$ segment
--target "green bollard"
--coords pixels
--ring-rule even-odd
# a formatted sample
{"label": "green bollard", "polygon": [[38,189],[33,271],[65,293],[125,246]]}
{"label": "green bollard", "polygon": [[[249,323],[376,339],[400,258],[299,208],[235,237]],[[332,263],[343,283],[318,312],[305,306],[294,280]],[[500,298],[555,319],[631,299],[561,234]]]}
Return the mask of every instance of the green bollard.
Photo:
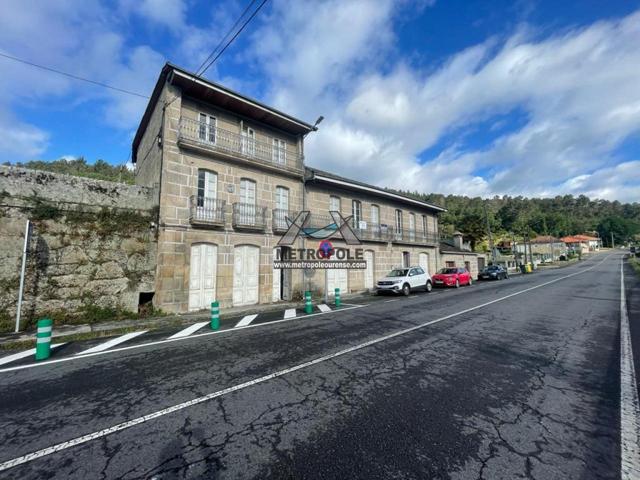
{"label": "green bollard", "polygon": [[53,325],[52,319],[39,319],[37,323],[36,346],[35,360],[43,360],[49,358],[51,349],[52,323]]}
{"label": "green bollard", "polygon": [[335,288],[335,305],[336,307],[340,307],[341,305],[340,288]]}
{"label": "green bollard", "polygon": [[310,314],[312,313],[313,309],[313,307],[311,297],[311,292],[306,290],[305,295],[305,313]]}
{"label": "green bollard", "polygon": [[210,325],[212,330],[218,330],[220,327],[219,304],[218,300],[211,303],[211,320]]}

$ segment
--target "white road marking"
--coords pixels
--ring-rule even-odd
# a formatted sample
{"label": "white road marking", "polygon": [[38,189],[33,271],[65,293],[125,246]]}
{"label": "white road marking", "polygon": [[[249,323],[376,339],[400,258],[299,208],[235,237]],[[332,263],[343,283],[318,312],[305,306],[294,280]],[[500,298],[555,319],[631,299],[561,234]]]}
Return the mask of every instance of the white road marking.
{"label": "white road marking", "polygon": [[320,304],[316,306],[319,308],[318,309],[322,312],[326,313],[331,311],[331,308],[325,304]]}
{"label": "white road marking", "polygon": [[368,347],[388,340],[432,325],[485,307],[505,300],[586,272],[602,264],[608,256],[599,263],[586,269],[537,285],[519,291],[452,314],[380,337],[371,340],[282,370],[193,399],[113,426],[108,428],[63,442],[4,462],[0,464],[0,472],[31,461],[108,435],[184,409],[236,391],[280,377],[288,374]]}
{"label": "white road marking", "polygon": [[640,479],[640,404],[638,395],[629,321],[627,310],[624,277],[623,264],[621,260],[620,309],[620,349],[621,353],[620,360],[620,399],[621,403],[620,412],[621,456],[621,480],[627,480]]}
{"label": "white road marking", "polygon": [[244,317],[236,324],[234,328],[243,327],[250,325],[253,320],[259,315],[256,314],[252,314],[254,315],[248,315]]}
{"label": "white road marking", "polygon": [[[296,318],[287,318],[269,322],[249,325],[244,327],[214,331],[195,336],[191,336],[173,339],[167,339],[112,349],[81,356],[74,356],[48,361],[19,366],[0,369],[0,373],[4,373],[47,365],[55,364],[118,352],[126,351],[151,346],[159,345],[167,343],[182,341],[214,335],[226,334],[246,329],[257,328],[296,320]],[[369,305],[361,305],[352,307],[342,308],[336,311],[330,313],[344,312],[358,308],[365,307]],[[327,315],[328,313],[317,312],[303,316],[305,319],[312,316],[323,315]]]}
{"label": "white road marking", "polygon": [[180,331],[169,337],[168,336],[169,339],[186,337],[194,333],[209,323],[208,321],[204,321],[206,322],[202,322],[196,323]]}
{"label": "white road marking", "polygon": [[[14,354],[0,358],[0,365],[6,364],[20,359],[35,355],[36,349],[34,348]],[[52,344],[51,349],[58,347],[65,344],[66,343]]]}
{"label": "white road marking", "polygon": [[107,350],[112,347],[118,345],[134,338],[138,336],[147,332],[147,330],[142,330],[144,331],[131,332],[115,338],[91,348],[83,351],[76,354],[76,356],[94,353],[103,351]]}
{"label": "white road marking", "polygon": [[291,308],[293,309],[286,309],[284,315],[284,319],[288,319],[295,318],[297,314],[295,308]]}

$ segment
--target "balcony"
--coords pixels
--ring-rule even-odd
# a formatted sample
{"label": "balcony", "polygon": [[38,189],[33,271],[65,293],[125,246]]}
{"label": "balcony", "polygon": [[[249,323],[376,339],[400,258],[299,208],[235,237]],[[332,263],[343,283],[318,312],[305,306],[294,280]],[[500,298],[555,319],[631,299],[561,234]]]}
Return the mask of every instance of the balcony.
{"label": "balcony", "polygon": [[366,228],[354,228],[354,231],[360,240],[364,241],[383,242],[389,242],[389,235],[388,228],[379,224],[375,224],[366,222]]}
{"label": "balcony", "polygon": [[200,197],[193,195],[190,198],[190,215],[189,220],[191,224],[197,225],[220,226],[224,226],[225,220],[225,201],[215,199]]}
{"label": "balcony", "polygon": [[241,229],[261,231],[264,231],[266,227],[266,207],[260,207],[254,204],[238,203],[233,203],[233,209],[232,222],[234,228]]}
{"label": "balcony", "polygon": [[181,117],[179,122],[178,143],[184,146],[189,146],[215,152],[258,163],[264,166],[280,170],[286,170],[301,174],[304,168],[301,156],[267,142],[262,142],[237,133],[226,130],[192,119]]}
{"label": "balcony", "polygon": [[439,243],[440,239],[439,235],[434,233],[427,233],[414,230],[402,230],[390,229],[390,237],[392,242],[397,243],[401,243],[423,245],[436,245]]}
{"label": "balcony", "polygon": [[274,209],[272,212],[272,231],[275,233],[283,233],[287,231],[289,227],[287,223],[287,219],[294,220],[297,214],[297,212],[287,210],[283,209]]}

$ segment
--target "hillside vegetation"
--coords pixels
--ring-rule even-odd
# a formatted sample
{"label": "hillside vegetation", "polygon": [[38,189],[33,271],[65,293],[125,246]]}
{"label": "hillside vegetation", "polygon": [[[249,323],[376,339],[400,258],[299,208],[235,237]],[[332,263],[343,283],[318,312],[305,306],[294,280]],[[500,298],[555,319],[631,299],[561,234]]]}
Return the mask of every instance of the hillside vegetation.
{"label": "hillside vegetation", "polygon": [[[92,164],[87,163],[83,156],[70,160],[61,159],[47,162],[48,161],[35,160],[22,163],[18,162],[13,165],[19,167],[52,172],[115,182],[131,184],[135,184],[135,179],[134,172],[121,165],[112,165],[101,159]],[[5,165],[12,165],[12,164],[6,161]]]}
{"label": "hillside vegetation", "polygon": [[559,237],[590,232],[598,232],[605,245],[610,245],[612,232],[616,244],[631,240],[640,233],[640,203],[625,203],[598,199],[592,200],[583,195],[576,197],[569,195],[557,196],[553,198],[533,198],[502,196],[484,200],[478,197],[472,198],[464,196],[435,194],[422,194],[418,192],[400,192],[418,199],[444,207],[448,211],[440,215],[441,231],[449,234],[456,230],[462,231],[475,248],[487,239],[487,217],[492,231],[497,239],[510,239],[512,234],[519,236],[527,234],[531,236],[548,234]]}

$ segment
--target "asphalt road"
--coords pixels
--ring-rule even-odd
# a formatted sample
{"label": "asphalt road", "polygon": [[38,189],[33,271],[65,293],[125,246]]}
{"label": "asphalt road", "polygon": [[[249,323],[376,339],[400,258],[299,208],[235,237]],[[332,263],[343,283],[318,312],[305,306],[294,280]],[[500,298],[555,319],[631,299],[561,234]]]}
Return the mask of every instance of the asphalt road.
{"label": "asphalt road", "polygon": [[[419,294],[393,301],[376,300],[362,307],[296,321],[149,346],[71,361],[0,373],[0,464],[16,459],[23,463],[0,471],[0,478],[68,478],[75,479],[116,478],[265,478],[344,479],[349,478],[554,479],[620,478],[620,255],[601,255],[575,266],[434,294]],[[638,326],[638,282],[627,277],[633,337],[640,337]],[[96,434],[77,442],[63,443],[90,434]],[[114,433],[104,430],[121,424]]]}

